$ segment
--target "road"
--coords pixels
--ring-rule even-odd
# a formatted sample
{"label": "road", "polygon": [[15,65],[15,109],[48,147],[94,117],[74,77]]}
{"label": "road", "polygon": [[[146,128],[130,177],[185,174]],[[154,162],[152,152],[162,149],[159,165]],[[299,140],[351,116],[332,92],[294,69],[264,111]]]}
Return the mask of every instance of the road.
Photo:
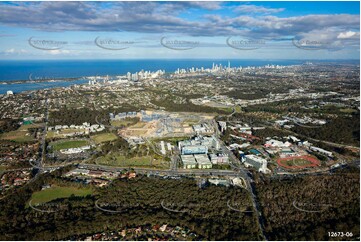
{"label": "road", "polygon": [[[256,213],[256,215],[258,219],[258,223],[260,231],[261,234],[265,241],[267,239],[264,232],[264,230],[263,217],[258,205],[257,198],[252,185],[252,180],[250,176],[251,174],[241,166],[240,161],[234,154],[233,152],[228,149],[224,143],[220,138],[220,133],[218,128],[218,124],[214,120],[214,125],[216,132],[216,136],[217,138],[220,142],[221,148],[224,153],[228,154],[231,167],[237,172],[238,172],[238,176],[240,176],[245,179],[247,190],[250,192],[252,204]],[[233,115],[234,111],[232,114]]]}
{"label": "road", "polygon": [[[46,109],[45,114],[45,123],[44,128],[41,139],[40,146],[42,146],[38,149],[42,150],[38,153],[42,154],[36,162],[35,167],[32,163],[28,162],[34,167],[32,168],[24,168],[20,170],[36,169],[37,172],[34,177],[27,182],[28,183],[30,183],[36,180],[40,174],[44,171],[44,166],[45,152],[46,148],[45,145],[46,145],[45,141],[47,132],[48,120],[48,114],[49,116],[48,107],[48,100],[46,96],[45,105]],[[1,198],[0,199],[1,200],[10,195],[10,194],[6,196]],[[8,170],[5,172],[17,170],[19,169],[16,169],[12,170]]]}
{"label": "road", "polygon": [[[147,174],[151,173],[156,174],[162,174],[171,176],[184,175],[194,175],[227,176],[239,176],[239,172],[237,171],[227,170],[205,169],[195,169],[191,170],[187,169],[178,169],[174,170],[168,169],[162,169],[142,168],[131,168],[138,173],[143,174]],[[81,163],[83,164],[79,164],[79,167],[86,169],[97,169],[107,171],[111,171],[113,172],[120,171],[125,169],[129,169],[129,167],[113,167],[102,165],[91,164],[87,164]]]}
{"label": "road", "polygon": [[[278,130],[287,132],[295,136],[298,136],[305,139],[310,140],[308,141],[319,142],[324,143],[335,147],[342,148],[346,148],[360,150],[360,147],[349,145],[341,144],[328,141],[315,139],[307,136],[296,133],[288,129],[283,129],[276,126],[272,124],[274,128]],[[270,124],[269,122],[268,124]]]}

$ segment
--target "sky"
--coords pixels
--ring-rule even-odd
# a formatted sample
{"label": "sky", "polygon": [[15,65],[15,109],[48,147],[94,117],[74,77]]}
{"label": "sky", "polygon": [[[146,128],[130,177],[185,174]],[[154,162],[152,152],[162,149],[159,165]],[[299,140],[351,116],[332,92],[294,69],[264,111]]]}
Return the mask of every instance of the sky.
{"label": "sky", "polygon": [[0,60],[87,59],[245,59],[325,59],[329,60],[360,59],[360,2],[259,2],[139,2],[43,2],[0,2]]}

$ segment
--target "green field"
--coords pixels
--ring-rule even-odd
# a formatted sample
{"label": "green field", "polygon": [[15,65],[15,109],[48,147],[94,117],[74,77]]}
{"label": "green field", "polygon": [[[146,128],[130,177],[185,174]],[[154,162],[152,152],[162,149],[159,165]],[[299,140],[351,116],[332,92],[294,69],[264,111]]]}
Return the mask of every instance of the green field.
{"label": "green field", "polygon": [[147,124],[144,122],[138,122],[133,125],[132,124],[132,128],[142,128]]}
{"label": "green field", "polygon": [[151,160],[154,158],[151,156],[146,156],[127,158],[123,155],[115,154],[111,154],[109,155],[103,156],[97,159],[96,160],[96,164],[103,165],[113,166],[124,167],[139,167],[154,168],[158,168],[165,169],[169,168],[169,163],[168,161],[160,160]]}
{"label": "green field", "polygon": [[68,140],[66,141],[62,141],[57,143],[51,144],[49,145],[52,145],[53,149],[54,150],[58,151],[62,149],[76,148],[88,145],[89,143],[88,141],[84,140]]}
{"label": "green field", "polygon": [[104,142],[116,140],[118,138],[115,134],[111,133],[102,133],[104,134],[100,134],[92,136],[91,135],[91,139],[97,144]]}
{"label": "green field", "polygon": [[282,161],[282,163],[288,166],[300,166],[309,165],[313,163],[307,160],[301,159],[296,159],[292,160]]}
{"label": "green field", "polygon": [[350,113],[357,112],[357,110],[356,109],[348,108],[343,108],[345,109],[340,109],[341,112],[346,113]]}
{"label": "green field", "polygon": [[41,124],[31,124],[29,125],[23,125],[17,129],[18,130],[8,132],[0,135],[0,139],[9,140],[11,140],[17,142],[26,142],[33,141],[34,139],[30,134],[28,130],[30,128],[36,128],[41,127]]}
{"label": "green field", "polygon": [[181,137],[177,137],[163,138],[158,138],[158,139],[156,138],[151,140],[151,143],[152,141],[153,145],[157,145],[155,144],[158,143],[163,140],[164,142],[168,142],[172,144],[173,145],[177,145],[178,141],[182,141],[190,138],[187,136],[179,136]]}
{"label": "green field", "polygon": [[71,196],[72,195],[79,196],[79,197],[88,195],[92,194],[92,192],[91,188],[86,188],[66,187],[61,187],[53,186],[53,187],[40,191],[33,193],[31,198],[33,206],[35,204],[39,204],[44,203],[60,198],[66,198]]}
{"label": "green field", "polygon": [[0,138],[6,140],[10,140],[18,142],[25,142],[32,141],[34,140],[32,136],[27,132],[29,131],[21,130],[15,130],[17,131],[13,131],[5,133],[0,136]]}
{"label": "green field", "polygon": [[126,119],[116,120],[110,122],[112,126],[118,127],[123,126],[129,126],[137,123],[138,121],[139,123],[139,118],[124,118]]}

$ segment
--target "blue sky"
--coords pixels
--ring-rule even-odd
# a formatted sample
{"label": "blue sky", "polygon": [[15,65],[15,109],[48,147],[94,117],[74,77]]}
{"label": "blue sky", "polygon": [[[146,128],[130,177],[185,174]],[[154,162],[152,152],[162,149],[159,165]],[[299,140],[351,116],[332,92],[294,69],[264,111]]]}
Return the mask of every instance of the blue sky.
{"label": "blue sky", "polygon": [[248,2],[0,2],[0,60],[33,59],[172,59],[176,58],[239,59],[360,59],[360,39],[359,2]]}

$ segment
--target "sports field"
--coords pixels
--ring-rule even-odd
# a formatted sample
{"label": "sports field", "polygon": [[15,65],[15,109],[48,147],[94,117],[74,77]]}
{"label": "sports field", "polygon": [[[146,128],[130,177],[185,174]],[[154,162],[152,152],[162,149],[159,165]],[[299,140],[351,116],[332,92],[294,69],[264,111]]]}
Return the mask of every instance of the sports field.
{"label": "sports field", "polygon": [[50,188],[33,193],[31,199],[31,203],[34,204],[40,204],[44,203],[60,198],[66,198],[72,196],[70,195],[79,196],[84,196],[92,194],[92,190],[90,188],[86,188],[66,187],[61,187],[55,186]]}
{"label": "sports field", "polygon": [[305,155],[305,156],[288,157],[284,158],[279,158],[277,161],[278,165],[285,168],[290,169],[301,169],[311,167],[315,167],[320,165],[320,161],[314,157]]}
{"label": "sports field", "polygon": [[53,150],[58,151],[62,149],[76,148],[88,145],[89,143],[88,141],[84,140],[67,140],[59,142],[51,144],[49,144],[53,146]]}

